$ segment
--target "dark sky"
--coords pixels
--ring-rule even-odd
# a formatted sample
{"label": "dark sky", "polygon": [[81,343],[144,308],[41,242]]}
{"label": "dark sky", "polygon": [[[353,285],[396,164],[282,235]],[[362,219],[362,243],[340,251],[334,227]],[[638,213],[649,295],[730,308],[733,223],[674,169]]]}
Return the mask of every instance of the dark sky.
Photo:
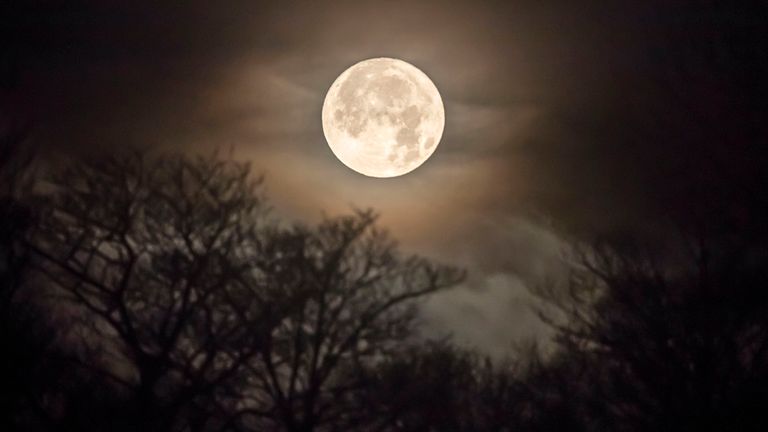
{"label": "dark sky", "polygon": [[[707,214],[725,215],[746,224],[754,217],[745,201],[762,195],[766,122],[768,18],[764,4],[721,5],[708,1],[664,2],[429,1],[194,2],[39,1],[7,4],[3,17],[3,94],[4,126],[29,120],[34,124],[31,141],[51,152],[94,153],[138,145],[194,151],[229,147],[267,175],[267,188],[276,207],[290,218],[309,220],[350,210],[351,206],[376,207],[404,248],[466,267],[471,274],[467,285],[430,300],[424,311],[429,329],[449,332],[494,354],[503,353],[512,341],[541,335],[542,327],[530,310],[527,287],[561,276],[563,247],[575,239],[628,235],[656,243],[668,234],[669,222],[688,224]],[[324,94],[337,75],[359,60],[384,56],[406,59],[429,75],[442,94],[446,110],[446,132],[434,156],[419,169],[403,177],[382,180],[360,176],[337,161],[323,139],[320,114]]]}

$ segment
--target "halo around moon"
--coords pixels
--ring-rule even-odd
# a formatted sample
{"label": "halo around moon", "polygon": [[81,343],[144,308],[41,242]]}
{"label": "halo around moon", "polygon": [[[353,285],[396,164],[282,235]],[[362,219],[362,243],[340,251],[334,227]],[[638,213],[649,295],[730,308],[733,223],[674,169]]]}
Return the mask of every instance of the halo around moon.
{"label": "halo around moon", "polygon": [[348,167],[367,176],[384,178],[403,175],[419,167],[433,154],[441,139],[445,123],[444,108],[441,97],[435,85],[421,70],[404,61],[391,58],[375,58],[362,61],[345,70],[330,87],[325,98],[322,111],[323,131],[328,144],[336,157]]}

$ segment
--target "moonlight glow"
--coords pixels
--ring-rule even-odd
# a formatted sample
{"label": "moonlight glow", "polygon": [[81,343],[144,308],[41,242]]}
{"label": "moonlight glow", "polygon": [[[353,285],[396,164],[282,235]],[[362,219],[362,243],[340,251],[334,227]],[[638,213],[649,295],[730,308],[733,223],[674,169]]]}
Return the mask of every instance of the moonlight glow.
{"label": "moonlight glow", "polygon": [[429,158],[435,150],[442,136],[445,120],[443,103],[436,87],[424,73],[409,63],[391,58],[376,58],[359,62],[342,73],[331,86],[325,98],[322,113],[323,130],[329,146],[338,159],[350,168],[362,174],[373,177],[393,177],[405,174],[417,168]]}

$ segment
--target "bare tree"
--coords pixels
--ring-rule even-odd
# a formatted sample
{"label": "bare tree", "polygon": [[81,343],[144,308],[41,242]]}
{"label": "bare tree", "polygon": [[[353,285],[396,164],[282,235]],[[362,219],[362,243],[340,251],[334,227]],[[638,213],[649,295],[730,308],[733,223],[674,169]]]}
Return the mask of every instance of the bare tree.
{"label": "bare tree", "polygon": [[683,256],[677,260],[668,256],[660,263],[654,256],[638,250],[634,253],[622,248],[602,246],[581,254],[565,294],[548,295],[547,299],[566,320],[552,323],[557,327],[560,346],[559,365],[543,371],[538,389],[541,400],[559,400],[558,404],[541,405],[542,411],[577,406],[586,430],[720,430],[731,427],[741,430],[761,430],[768,424],[761,408],[768,401],[759,389],[768,384],[768,300],[765,293],[765,246],[755,246],[751,238],[739,243],[732,235],[726,238],[703,237],[691,239],[686,236]]}
{"label": "bare tree", "polygon": [[638,238],[623,246],[614,241],[589,247],[576,258],[575,270],[565,292],[551,292],[548,299],[565,321],[554,320],[561,349],[549,368],[544,368],[536,379],[542,417],[581,418],[582,430],[765,430],[768,426],[762,408],[767,402],[763,390],[768,381],[768,298],[765,293],[768,238],[766,227],[766,173],[763,147],[768,130],[765,126],[766,74],[768,70],[768,40],[763,18],[768,10],[764,2],[731,3],[725,2],[665,3],[658,8],[657,25],[648,35],[648,50],[653,65],[640,81],[643,90],[630,99],[633,120],[619,128],[621,139],[640,142],[638,155],[630,152],[651,194],[649,200],[665,217],[644,221],[657,235],[648,247],[637,247]]}
{"label": "bare tree", "polygon": [[252,266],[253,255],[260,241],[258,232],[266,211],[257,180],[251,178],[248,165],[214,158],[167,157],[152,159],[137,153],[126,157],[113,157],[75,163],[52,177],[49,185],[48,208],[31,245],[43,274],[72,302],[69,313],[80,317],[78,330],[90,355],[83,356],[86,367],[100,371],[131,403],[137,425],[147,430],[201,429],[218,415],[215,393],[226,381],[235,379],[261,348],[260,341],[267,332],[278,304],[267,298],[263,282]]}
{"label": "bare tree", "polygon": [[261,254],[257,265],[268,278],[269,285],[294,299],[288,313],[261,346],[260,356],[254,358],[247,384],[248,409],[242,411],[239,420],[243,425],[292,431],[343,430],[359,426],[367,414],[356,405],[356,395],[366,384],[365,369],[398,354],[414,331],[416,300],[457,283],[462,277],[461,271],[433,264],[421,258],[400,255],[386,232],[375,227],[376,215],[366,210],[350,216],[328,219],[315,228],[298,227],[274,232],[268,243],[272,247]]}
{"label": "bare tree", "polygon": [[3,344],[3,354],[0,359],[0,429],[9,430],[28,429],[38,427],[51,427],[50,414],[46,409],[45,401],[60,382],[60,374],[64,368],[63,359],[56,345],[58,331],[45,317],[43,309],[35,301],[30,263],[30,254],[23,242],[34,222],[34,212],[27,201],[32,184],[30,172],[33,153],[27,146],[27,128],[12,128],[5,130],[0,138],[0,338]]}

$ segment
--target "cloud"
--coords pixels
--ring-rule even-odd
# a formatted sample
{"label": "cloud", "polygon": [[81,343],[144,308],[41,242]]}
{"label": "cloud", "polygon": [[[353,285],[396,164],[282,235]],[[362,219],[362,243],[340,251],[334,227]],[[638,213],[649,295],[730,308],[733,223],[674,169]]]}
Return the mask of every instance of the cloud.
{"label": "cloud", "polygon": [[[515,336],[535,333],[531,315],[519,312],[522,287],[534,273],[531,269],[549,262],[535,236],[523,233],[531,228],[522,219],[510,220],[509,212],[517,207],[527,184],[510,149],[525,136],[539,111],[522,56],[512,30],[501,25],[499,11],[493,2],[446,5],[440,2],[327,2],[256,5],[252,2],[235,1],[215,7],[201,1],[182,6],[124,5],[114,10],[95,3],[64,11],[64,24],[51,26],[39,21],[53,41],[65,36],[70,45],[53,43],[45,68],[34,62],[26,63],[29,90],[40,109],[40,141],[67,143],[82,151],[107,151],[137,144],[185,149],[234,148],[236,156],[246,159],[267,176],[267,188],[278,211],[288,218],[307,220],[348,211],[352,206],[376,208],[382,215],[381,223],[399,239],[403,249],[466,267],[472,274],[467,286],[445,293],[433,301],[446,307],[443,314],[431,308],[435,329],[483,333],[483,327],[511,319],[515,324]],[[399,57],[416,64],[434,80],[444,99],[448,116],[445,134],[436,154],[414,173],[384,181],[360,176],[338,162],[325,144],[320,123],[320,111],[327,88],[344,69],[361,59],[379,56]],[[451,320],[452,310],[467,307],[488,317],[470,323]],[[495,352],[508,342],[490,338],[482,343]]]}
{"label": "cloud", "polygon": [[479,287],[474,289],[457,288],[448,293],[434,296],[424,303],[421,308],[426,328],[423,332],[430,336],[451,335],[456,342],[465,347],[479,350],[498,359],[510,355],[510,350],[520,341],[535,340],[545,343],[551,335],[550,329],[539,320],[533,308],[536,300],[522,281],[513,274],[494,273],[482,277],[478,282]]}
{"label": "cloud", "polygon": [[[508,342],[502,337],[481,338],[483,328],[500,329],[514,322],[510,335],[538,334],[540,323],[521,307],[524,288],[562,271],[556,253],[565,241],[563,226],[586,237],[613,231],[642,229],[658,235],[660,202],[686,208],[694,192],[721,190],[723,196],[733,196],[719,172],[737,178],[745,190],[764,184],[751,180],[764,164],[742,145],[717,146],[717,142],[739,143],[738,131],[752,131],[759,122],[734,107],[756,106],[766,99],[764,92],[748,90],[749,76],[737,75],[759,63],[765,26],[749,27],[755,56],[746,51],[740,68],[710,78],[693,69],[671,92],[658,83],[679,69],[675,52],[707,59],[710,37],[695,45],[680,34],[710,34],[714,21],[731,33],[730,14],[714,14],[692,23],[676,23],[665,6],[641,3],[609,7],[557,2],[474,2],[409,1],[259,2],[235,0],[216,5],[201,1],[179,3],[133,2],[116,5],[87,0],[56,6],[32,4],[18,17],[7,18],[16,44],[19,93],[37,115],[35,139],[50,146],[88,152],[118,149],[137,144],[188,149],[230,148],[267,174],[267,186],[277,207],[288,217],[306,219],[347,211],[352,205],[373,207],[382,212],[381,223],[392,230],[405,249],[467,267],[472,277],[465,286],[435,299],[430,311],[438,327],[481,341],[494,353]],[[437,152],[419,169],[401,178],[378,180],[359,176],[337,161],[324,142],[320,120],[323,95],[339,73],[361,59],[380,56],[400,57],[424,70],[439,88],[447,110],[446,131]],[[669,101],[670,92],[693,107],[706,108],[705,122],[695,121]],[[462,320],[464,308],[478,316]]]}

